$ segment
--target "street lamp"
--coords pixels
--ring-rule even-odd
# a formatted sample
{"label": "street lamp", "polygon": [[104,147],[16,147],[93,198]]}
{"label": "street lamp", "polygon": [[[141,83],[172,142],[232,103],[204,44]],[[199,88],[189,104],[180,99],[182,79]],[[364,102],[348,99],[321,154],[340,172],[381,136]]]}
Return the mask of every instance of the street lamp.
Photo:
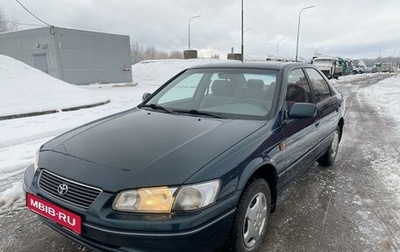
{"label": "street lamp", "polygon": [[278,41],[277,42],[276,56],[278,56],[279,48],[279,43],[284,40],[286,39],[283,38]]}
{"label": "street lamp", "polygon": [[201,15],[196,15],[198,16],[194,16],[190,18],[189,17],[188,26],[188,49],[190,49],[190,24],[192,19],[201,17]]}
{"label": "street lamp", "polygon": [[303,10],[309,9],[315,7],[314,5],[306,7],[305,7],[301,9],[299,13],[298,24],[297,34],[296,49],[295,61],[297,62],[298,60],[298,46],[299,40],[300,24],[301,14]]}
{"label": "street lamp", "polygon": [[243,63],[244,59],[244,17],[243,4],[243,0],[241,0],[241,60]]}

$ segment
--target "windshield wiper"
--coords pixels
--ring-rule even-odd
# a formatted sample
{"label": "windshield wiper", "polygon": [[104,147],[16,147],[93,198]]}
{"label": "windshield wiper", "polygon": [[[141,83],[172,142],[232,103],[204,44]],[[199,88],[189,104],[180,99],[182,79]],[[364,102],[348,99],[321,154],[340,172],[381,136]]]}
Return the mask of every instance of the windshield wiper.
{"label": "windshield wiper", "polygon": [[217,118],[224,118],[224,117],[218,114],[214,113],[207,112],[201,111],[194,109],[190,109],[192,110],[178,111],[176,112],[182,113],[186,113],[196,115],[201,115]]}
{"label": "windshield wiper", "polygon": [[173,111],[162,106],[158,104],[150,103],[152,104],[148,104],[140,105],[140,108],[143,108],[148,107],[154,110],[162,110],[168,113],[173,113]]}

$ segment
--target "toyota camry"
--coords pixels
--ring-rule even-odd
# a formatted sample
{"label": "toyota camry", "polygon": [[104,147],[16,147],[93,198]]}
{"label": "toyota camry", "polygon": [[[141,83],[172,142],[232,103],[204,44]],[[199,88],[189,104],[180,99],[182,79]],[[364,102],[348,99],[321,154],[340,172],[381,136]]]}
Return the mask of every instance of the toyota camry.
{"label": "toyota camry", "polygon": [[37,214],[43,222],[59,233],[96,251],[213,251],[221,249],[236,251],[257,251],[265,237],[270,215],[276,208],[277,197],[301,173],[316,162],[323,166],[331,166],[336,157],[345,121],[345,101],[340,93],[314,65],[295,63],[246,63],[232,62],[191,67],[177,74],[153,93],[144,94],[142,103],[125,111],[88,123],[54,138],[40,147],[33,164],[26,169],[23,186],[26,193],[26,206]]}

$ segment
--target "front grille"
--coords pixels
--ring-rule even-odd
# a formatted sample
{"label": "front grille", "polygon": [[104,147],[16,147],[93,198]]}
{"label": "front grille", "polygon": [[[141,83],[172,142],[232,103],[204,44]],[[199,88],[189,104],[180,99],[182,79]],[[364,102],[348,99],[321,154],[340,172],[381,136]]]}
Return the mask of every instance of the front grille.
{"label": "front grille", "polygon": [[[39,187],[44,191],[52,195],[65,201],[80,207],[87,208],[91,205],[98,196],[102,193],[101,189],[93,187],[80,183],[67,179],[57,175],[45,170],[42,170],[39,180]],[[67,185],[68,189],[65,194],[60,194],[58,189],[61,184]]]}

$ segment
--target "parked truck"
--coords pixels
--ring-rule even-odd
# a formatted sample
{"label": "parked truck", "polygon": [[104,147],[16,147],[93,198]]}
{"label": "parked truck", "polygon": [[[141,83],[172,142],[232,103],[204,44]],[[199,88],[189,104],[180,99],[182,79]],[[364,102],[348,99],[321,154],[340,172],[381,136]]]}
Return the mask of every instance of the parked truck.
{"label": "parked truck", "polygon": [[392,64],[390,63],[382,63],[380,69],[381,72],[389,72],[389,73],[393,72]]}
{"label": "parked truck", "polygon": [[339,76],[343,75],[343,65],[339,64],[339,58],[333,57],[317,57],[313,59],[313,65],[314,65],[318,68],[325,74],[327,78],[331,79],[332,78],[338,79],[340,77]]}

